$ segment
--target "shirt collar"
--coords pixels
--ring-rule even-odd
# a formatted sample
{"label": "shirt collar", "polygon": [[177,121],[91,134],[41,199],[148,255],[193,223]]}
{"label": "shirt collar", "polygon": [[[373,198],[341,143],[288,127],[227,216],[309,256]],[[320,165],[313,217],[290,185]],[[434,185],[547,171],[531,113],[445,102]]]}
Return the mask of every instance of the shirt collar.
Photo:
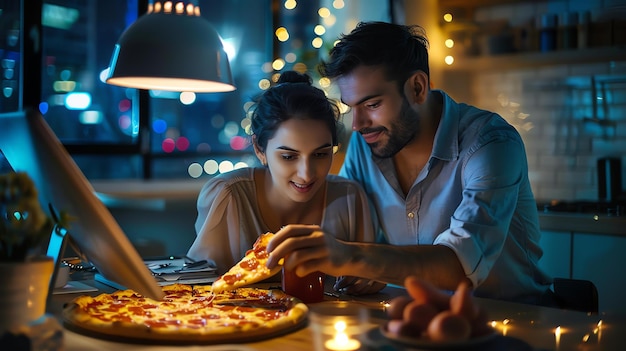
{"label": "shirt collar", "polygon": [[459,122],[459,106],[451,97],[441,90],[432,90],[432,93],[441,95],[443,99],[442,115],[440,121],[435,137],[431,158],[437,158],[443,160],[449,161],[458,159],[459,155],[459,144],[458,140]]}

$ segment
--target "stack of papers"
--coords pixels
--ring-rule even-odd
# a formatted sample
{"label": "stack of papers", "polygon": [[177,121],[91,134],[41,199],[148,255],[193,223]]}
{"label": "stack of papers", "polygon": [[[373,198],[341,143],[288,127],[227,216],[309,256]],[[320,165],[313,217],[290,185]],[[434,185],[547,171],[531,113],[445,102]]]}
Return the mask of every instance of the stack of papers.
{"label": "stack of papers", "polygon": [[190,262],[182,258],[168,258],[159,260],[149,260],[145,261],[146,265],[161,286],[177,283],[184,284],[206,284],[211,283],[217,279],[217,269],[206,261]]}
{"label": "stack of papers", "polygon": [[[185,258],[168,257],[163,259],[155,259],[145,260],[144,262],[155,278],[158,285],[163,286],[177,284],[197,285],[210,284],[218,278],[216,267],[205,261],[191,261]],[[127,289],[118,283],[109,279],[98,273],[96,273],[94,277],[95,280],[121,290]]]}

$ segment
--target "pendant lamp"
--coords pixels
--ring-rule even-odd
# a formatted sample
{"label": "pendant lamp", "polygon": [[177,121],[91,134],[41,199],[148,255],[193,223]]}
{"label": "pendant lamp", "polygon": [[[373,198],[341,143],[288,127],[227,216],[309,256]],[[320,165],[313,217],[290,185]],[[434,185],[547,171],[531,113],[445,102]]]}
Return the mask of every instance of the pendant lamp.
{"label": "pendant lamp", "polygon": [[197,1],[162,1],[150,0],[147,12],[123,32],[115,46],[106,83],[126,87],[150,90],[202,92],[225,92],[235,90],[228,59],[219,35],[209,22],[201,16]]}

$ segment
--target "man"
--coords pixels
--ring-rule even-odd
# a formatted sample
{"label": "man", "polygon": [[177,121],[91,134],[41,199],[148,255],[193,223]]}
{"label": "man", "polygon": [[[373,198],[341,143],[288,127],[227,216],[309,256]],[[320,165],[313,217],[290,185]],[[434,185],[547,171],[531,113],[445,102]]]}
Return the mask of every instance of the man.
{"label": "man", "polygon": [[523,142],[516,130],[497,114],[453,101],[444,91],[430,90],[427,44],[422,28],[378,22],[361,23],[331,50],[329,60],[320,64],[321,75],[334,79],[339,88],[342,101],[352,109],[354,129],[340,175],[357,180],[366,191],[377,218],[380,245],[337,241],[314,226],[292,225],[281,230],[267,249],[271,254],[269,267],[287,255],[285,264],[302,275],[318,269],[340,278],[335,287],[354,293],[372,292],[382,287],[374,281],[401,285],[405,278],[412,275],[447,290],[455,290],[461,281],[469,280],[477,296],[549,305],[551,278],[539,269],[537,264],[542,252],[538,244],[540,235],[536,205],[529,181],[527,162]]}

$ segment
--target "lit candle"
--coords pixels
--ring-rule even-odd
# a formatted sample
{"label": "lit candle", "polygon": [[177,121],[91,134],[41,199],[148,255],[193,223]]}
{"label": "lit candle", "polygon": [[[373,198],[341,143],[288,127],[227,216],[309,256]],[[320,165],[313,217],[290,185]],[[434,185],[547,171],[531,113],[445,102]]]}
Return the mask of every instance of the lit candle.
{"label": "lit candle", "polygon": [[361,345],[359,341],[351,338],[346,334],[346,323],[343,321],[339,321],[334,324],[335,333],[333,339],[327,340],[324,345],[327,349],[335,351],[348,351],[357,350]]}
{"label": "lit candle", "polygon": [[561,327],[559,326],[557,326],[554,333],[555,333],[555,337],[556,347],[557,351],[559,349],[560,341],[561,331]]}
{"label": "lit candle", "polygon": [[503,336],[506,336],[507,334],[508,326],[510,322],[511,321],[507,318],[502,321],[502,332]]}

